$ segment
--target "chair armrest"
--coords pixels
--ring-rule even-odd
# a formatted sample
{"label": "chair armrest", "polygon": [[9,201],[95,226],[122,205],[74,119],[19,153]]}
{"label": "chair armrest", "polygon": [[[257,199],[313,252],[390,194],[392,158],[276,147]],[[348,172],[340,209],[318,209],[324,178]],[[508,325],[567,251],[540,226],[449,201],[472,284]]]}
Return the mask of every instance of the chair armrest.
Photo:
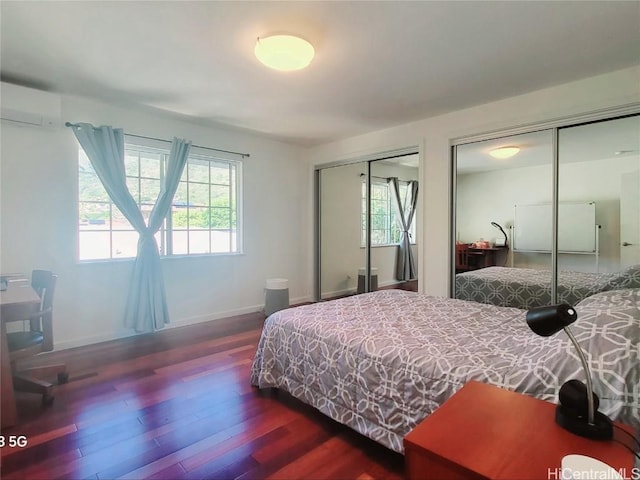
{"label": "chair armrest", "polygon": [[53,338],[52,315],[52,307],[33,313],[29,318],[31,330],[36,330],[42,332],[43,336],[43,351],[49,351],[53,350]]}
{"label": "chair armrest", "polygon": [[52,307],[33,313],[29,318],[29,320],[35,320],[40,318],[45,315],[52,313]]}

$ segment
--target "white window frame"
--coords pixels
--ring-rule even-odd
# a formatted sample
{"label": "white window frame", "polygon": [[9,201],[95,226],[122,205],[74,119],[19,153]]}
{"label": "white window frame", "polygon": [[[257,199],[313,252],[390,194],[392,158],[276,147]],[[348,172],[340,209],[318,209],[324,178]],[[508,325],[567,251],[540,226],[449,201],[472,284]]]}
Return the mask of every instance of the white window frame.
{"label": "white window frame", "polygon": [[[372,241],[371,246],[376,247],[395,246],[399,244],[399,241],[392,241],[392,232],[394,224],[398,230],[401,230],[400,224],[396,222],[396,210],[393,197],[393,192],[388,182],[377,180],[372,180],[371,184],[372,192],[375,187],[379,188],[381,187],[386,190],[385,219],[384,221],[385,225],[385,229],[374,229],[372,221]],[[366,246],[366,182],[364,179],[362,183],[361,208],[361,247]],[[410,241],[412,245],[416,245],[416,222],[414,217],[409,229]],[[374,231],[385,231],[384,235],[385,239],[384,243],[374,243]],[[408,189],[407,182],[401,182],[401,200],[403,196],[402,193],[403,187]]]}
{"label": "white window frame", "polygon": [[[243,253],[242,216],[242,162],[238,160],[218,157],[196,147],[190,153],[181,178],[179,189],[186,186],[187,198],[185,207],[188,212],[192,207],[209,211],[208,226],[202,229],[189,228],[190,213],[187,214],[187,228],[173,227],[173,216],[176,207],[173,200],[168,214],[156,235],[160,256],[164,258],[203,256],[237,255]],[[122,218],[122,215],[105,192],[99,200],[81,198],[82,157],[78,157],[78,177],[77,244],[76,255],[80,263],[127,260],[134,259],[136,254],[114,255],[114,233],[133,232],[136,246],[138,234],[127,221],[127,227],[114,228],[114,214]],[[125,142],[125,159],[138,155],[137,175],[127,175],[128,184],[138,181],[137,192],[132,192],[138,206],[147,205],[148,209],[152,208],[151,202],[142,202],[140,196],[140,183],[146,180],[157,181],[161,186],[170,151],[166,146],[148,146],[130,142]],[[229,191],[229,248],[225,251],[212,251],[212,234],[217,228],[211,225],[213,211],[223,207],[212,205],[211,187],[226,187]],[[211,177],[211,169],[209,169],[209,177],[206,182],[191,180],[189,167],[192,162],[205,162],[227,165],[229,169],[229,184],[215,183]],[[85,256],[81,258],[82,241],[81,236],[83,232],[103,232],[109,231],[108,258],[105,251],[99,256]],[[92,204],[108,206],[108,214],[107,227],[85,228],[91,220],[81,218],[82,205]],[[140,167],[140,155],[158,156],[160,177],[147,178],[143,176]],[[189,191],[191,186],[196,185],[208,185],[208,204],[201,206],[193,206]],[[191,251],[191,235],[197,231],[208,231],[208,251]],[[175,252],[174,237],[177,232],[186,232],[186,251]],[[79,153],[88,164],[84,151],[79,146]],[[235,215],[235,235],[232,223]],[[149,212],[145,212],[145,221]]]}

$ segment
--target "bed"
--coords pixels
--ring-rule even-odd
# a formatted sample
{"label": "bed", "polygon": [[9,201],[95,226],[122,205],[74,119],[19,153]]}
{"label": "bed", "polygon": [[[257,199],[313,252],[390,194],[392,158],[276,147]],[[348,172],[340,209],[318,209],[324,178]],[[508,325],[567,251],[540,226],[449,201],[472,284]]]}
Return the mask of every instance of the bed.
{"label": "bed", "polygon": [[[384,290],[293,308],[275,313],[266,320],[251,370],[251,383],[256,387],[281,389],[341,423],[397,452],[403,452],[402,438],[469,380],[476,380],[551,401],[556,401],[560,385],[570,378],[584,378],[579,361],[568,339],[563,333],[542,339],[530,331],[525,321],[526,311],[399,290]],[[601,412],[640,428],[640,288],[601,293],[584,300],[577,308],[580,317],[571,329],[590,354],[595,389],[601,399]]]}
{"label": "bed", "polygon": [[[481,269],[457,274],[455,280],[456,298],[501,306],[507,306],[526,309],[549,304],[551,300],[551,271],[524,268],[488,267]],[[615,273],[590,273],[567,271],[558,271],[558,302],[564,302],[573,305],[595,293],[615,289],[640,287],[640,265],[636,265]]]}

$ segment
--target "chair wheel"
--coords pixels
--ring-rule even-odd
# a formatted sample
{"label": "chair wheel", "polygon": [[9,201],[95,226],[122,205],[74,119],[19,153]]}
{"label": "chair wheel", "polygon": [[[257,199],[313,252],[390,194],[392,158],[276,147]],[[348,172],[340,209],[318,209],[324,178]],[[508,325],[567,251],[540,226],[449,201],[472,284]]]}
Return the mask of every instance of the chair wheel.
{"label": "chair wheel", "polygon": [[59,385],[60,384],[64,384],[68,382],[69,376],[67,372],[62,372],[57,375]]}
{"label": "chair wheel", "polygon": [[42,397],[42,402],[43,406],[48,407],[53,405],[55,397],[53,395],[45,394]]}

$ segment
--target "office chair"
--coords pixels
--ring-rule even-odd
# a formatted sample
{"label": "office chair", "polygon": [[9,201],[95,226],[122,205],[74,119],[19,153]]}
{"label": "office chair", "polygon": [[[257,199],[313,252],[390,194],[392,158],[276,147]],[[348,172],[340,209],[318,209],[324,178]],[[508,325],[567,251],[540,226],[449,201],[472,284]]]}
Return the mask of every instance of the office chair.
{"label": "office chair", "polygon": [[41,394],[43,405],[48,406],[53,403],[53,384],[40,379],[56,375],[59,383],[65,383],[69,380],[65,364],[46,365],[22,369],[18,369],[17,362],[23,359],[45,352],[53,350],[53,331],[52,320],[53,300],[57,276],[50,271],[42,270],[33,270],[31,284],[41,299],[39,310],[28,319],[29,331],[7,333],[8,346],[14,386],[15,390]]}
{"label": "office chair", "polygon": [[469,263],[469,246],[466,244],[456,244],[456,260],[455,267],[456,273],[460,273],[468,271],[473,270],[473,268]]}

